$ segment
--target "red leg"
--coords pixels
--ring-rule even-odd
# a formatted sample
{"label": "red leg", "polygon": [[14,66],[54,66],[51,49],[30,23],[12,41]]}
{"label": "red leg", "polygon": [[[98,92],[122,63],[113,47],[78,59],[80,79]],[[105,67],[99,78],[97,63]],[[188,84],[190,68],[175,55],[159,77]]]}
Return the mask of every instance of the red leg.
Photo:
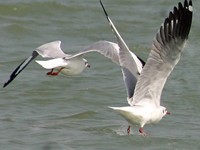
{"label": "red leg", "polygon": [[147,134],[142,127],[139,129],[140,134],[139,132],[139,135],[146,136],[147,136]]}
{"label": "red leg", "polygon": [[61,68],[56,72],[55,71],[54,73],[52,68],[51,71],[46,74],[49,75],[56,76],[62,71],[60,70],[65,69],[63,67]]}
{"label": "red leg", "polygon": [[51,71],[46,73],[46,75],[52,75],[53,71],[53,69],[51,69]]}
{"label": "red leg", "polygon": [[130,135],[130,124],[127,129],[127,134]]}

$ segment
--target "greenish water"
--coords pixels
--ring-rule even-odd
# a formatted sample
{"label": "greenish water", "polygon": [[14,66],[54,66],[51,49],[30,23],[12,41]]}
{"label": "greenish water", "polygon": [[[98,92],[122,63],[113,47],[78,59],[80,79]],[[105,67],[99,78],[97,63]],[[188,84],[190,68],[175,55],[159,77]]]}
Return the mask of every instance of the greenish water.
{"label": "greenish water", "polygon": [[[131,149],[144,150],[158,150],[162,149],[171,150],[193,150],[200,149],[200,87],[200,67],[200,52],[199,48],[200,34],[199,28],[200,24],[200,2],[194,1],[194,18],[189,40],[181,59],[169,78],[164,89],[162,96],[162,105],[166,106],[172,114],[162,119],[159,124],[145,126],[145,129],[150,135],[146,138],[138,136],[138,127],[133,127],[130,137],[126,134],[127,122],[117,114],[109,109],[108,106],[123,106],[127,105],[125,89],[120,68],[99,54],[94,53],[84,56],[91,63],[91,68],[86,70],[80,75],[73,77],[66,77],[61,75],[56,77],[46,77],[46,71],[34,62],[33,62],[6,88],[0,90],[0,149],[5,150],[95,150],[99,149],[104,150],[127,150]],[[1,87],[15,67],[37,47],[45,43],[56,40],[62,40],[62,47],[65,52],[71,53],[79,51],[82,47],[102,39],[116,42],[114,36],[103,13],[98,0],[59,0],[55,1],[41,0],[29,0],[25,1],[19,0],[14,0],[6,1],[0,0],[0,45],[1,49],[0,62],[0,81]],[[145,0],[112,0],[108,1],[104,0],[103,2],[111,18],[129,46],[134,52],[145,60],[149,53],[149,49],[154,36],[167,14],[178,2],[177,0],[160,0],[159,2],[156,0],[149,1]]]}

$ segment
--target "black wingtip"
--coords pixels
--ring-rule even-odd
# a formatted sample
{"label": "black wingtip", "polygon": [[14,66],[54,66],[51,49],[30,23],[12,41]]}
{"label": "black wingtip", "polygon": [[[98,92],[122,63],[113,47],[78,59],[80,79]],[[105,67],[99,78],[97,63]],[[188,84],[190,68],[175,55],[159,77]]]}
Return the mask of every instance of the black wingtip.
{"label": "black wingtip", "polygon": [[192,6],[192,0],[190,0],[189,3],[190,6]]}
{"label": "black wingtip", "polygon": [[[25,61],[26,59],[12,72],[8,81],[4,83],[3,88],[4,88],[11,82],[12,82],[19,73],[17,73],[19,70],[21,66]],[[21,72],[21,71],[20,70],[20,72]]]}
{"label": "black wingtip", "polygon": [[103,4],[101,0],[100,1],[100,3],[103,9],[104,13],[106,16],[107,17],[108,17],[108,13],[107,13]]}
{"label": "black wingtip", "polygon": [[[108,15],[107,11],[106,11],[104,6],[101,0],[99,0],[99,1],[101,5],[105,15],[109,23],[110,24],[113,31],[118,40],[118,42],[119,44],[119,40],[121,42],[119,39],[120,38],[122,39],[120,40],[124,40],[120,37],[118,37],[121,35],[117,35],[119,34],[115,32],[119,32],[113,28],[115,28],[114,24],[113,26],[112,24],[113,24],[111,20]],[[137,56],[140,61],[144,67],[145,64],[145,60],[144,62],[140,57]],[[125,42],[124,43],[125,45]]]}
{"label": "black wingtip", "polygon": [[3,88],[5,88],[13,79],[10,78],[7,82],[4,83]]}
{"label": "black wingtip", "polygon": [[7,85],[7,83],[4,83],[3,87],[4,89]]}
{"label": "black wingtip", "polygon": [[180,11],[181,11],[180,15],[181,13],[180,17],[182,17],[181,20],[180,32],[179,32],[182,39],[187,39],[189,34],[192,22],[193,9],[192,5],[192,1],[190,0],[189,2],[186,0],[184,2],[184,6],[181,7],[184,7],[179,10]]}
{"label": "black wingtip", "polygon": [[[180,38],[183,40],[189,39],[188,38],[188,37],[190,30],[192,22],[193,9],[192,6],[192,0],[185,0],[183,4],[179,2],[178,5],[178,7],[174,7],[174,11],[169,13],[169,17],[166,18],[162,27],[164,28],[159,30],[161,35],[162,41],[166,41],[167,42],[171,41],[171,39],[176,38]],[[164,33],[163,31],[164,29]]]}
{"label": "black wingtip", "polygon": [[12,73],[10,76],[10,77],[7,82],[4,83],[3,88],[4,88],[15,79],[20,72],[25,69],[28,64],[39,55],[38,54],[36,51],[33,51],[32,55],[28,58],[23,61],[22,62]]}

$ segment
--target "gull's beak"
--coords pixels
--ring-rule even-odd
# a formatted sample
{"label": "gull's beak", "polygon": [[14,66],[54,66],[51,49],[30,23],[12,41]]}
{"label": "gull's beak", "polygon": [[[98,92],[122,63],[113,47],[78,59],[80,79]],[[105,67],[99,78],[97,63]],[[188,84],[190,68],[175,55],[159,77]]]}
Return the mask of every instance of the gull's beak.
{"label": "gull's beak", "polygon": [[168,110],[166,114],[169,115],[171,114]]}

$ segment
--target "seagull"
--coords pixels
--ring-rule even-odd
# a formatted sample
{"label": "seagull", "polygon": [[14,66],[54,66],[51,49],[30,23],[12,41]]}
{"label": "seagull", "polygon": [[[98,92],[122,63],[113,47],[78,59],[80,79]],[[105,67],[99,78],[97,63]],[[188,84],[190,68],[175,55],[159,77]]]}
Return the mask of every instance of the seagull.
{"label": "seagull", "polygon": [[[11,74],[8,80],[4,83],[3,87],[5,87],[15,79],[20,72],[26,68],[31,61],[35,59],[38,55],[42,56],[44,58],[51,58],[51,59],[44,61],[42,61],[36,60],[36,62],[46,69],[51,69],[51,71],[46,73],[48,74],[46,75],[54,76],[59,75],[57,74],[62,73],[66,75],[75,75],[80,74],[86,67],[90,68],[90,65],[87,60],[83,58],[83,54],[90,52],[97,52],[110,59],[115,63],[120,66],[119,59],[119,47],[117,43],[103,40],[105,41],[98,41],[85,47],[79,52],[75,54],[66,54],[62,51],[61,46],[61,41],[55,41],[41,45],[33,51],[31,56],[30,56],[20,63],[17,67]],[[139,60],[141,64],[145,62],[140,58],[134,54],[135,57]],[[56,70],[58,71],[53,71]]]}
{"label": "seagull", "polygon": [[[90,68],[90,65],[87,60],[83,58],[83,55],[90,52],[97,52],[110,59],[115,63],[120,66],[120,62],[119,59],[121,53],[124,53],[118,50],[120,49],[118,45],[119,44],[124,45],[126,51],[124,51],[129,59],[129,63],[132,64],[131,68],[131,73],[125,68],[123,68],[125,74],[133,76],[131,80],[127,80],[127,85],[130,81],[134,86],[136,83],[137,79],[142,69],[145,64],[144,60],[139,57],[129,50],[128,47],[116,29],[114,25],[110,19],[110,21],[112,24],[112,28],[116,33],[118,44],[113,42],[107,41],[106,40],[98,41],[90,45],[85,47],[79,52],[75,54],[66,54],[62,51],[61,46],[61,41],[55,41],[41,45],[33,51],[31,56],[30,56],[20,63],[17,67],[11,74],[8,80],[4,83],[3,87],[5,87],[15,79],[20,72],[26,68],[31,61],[35,59],[38,55],[42,56],[44,58],[52,58],[50,59],[45,61],[41,61],[37,60],[35,61],[44,68],[47,69],[51,69],[51,71],[46,74],[52,76],[56,76],[60,73],[67,75],[75,75],[80,74],[86,67]],[[129,91],[131,96],[133,94],[133,90]],[[56,72],[53,70],[57,70]],[[134,89],[135,86],[132,88]]]}
{"label": "seagull", "polygon": [[[129,62],[129,57],[125,44],[121,41],[117,31],[109,17],[101,1],[99,1],[109,22],[118,40],[119,50],[120,55],[119,60],[122,70],[124,80],[127,90],[128,95],[127,100],[130,106],[118,107],[108,107],[116,111],[123,117],[132,125],[136,124],[140,125],[139,134],[145,136],[147,135],[143,128],[145,124],[156,123],[160,121],[164,116],[170,114],[165,107],[160,105],[161,94],[166,81],[171,72],[179,61],[183,50],[186,44],[190,30],[191,26],[193,13],[192,0],[185,0],[183,4],[179,2],[178,7],[174,7],[173,11],[170,12],[168,17],[164,21],[157,33],[153,41],[152,47],[149,56],[145,65],[141,72],[137,81],[136,85],[132,84],[135,74],[133,73],[135,65],[131,66],[134,62],[133,63]],[[130,126],[129,124],[127,131],[128,134],[130,134]]]}

